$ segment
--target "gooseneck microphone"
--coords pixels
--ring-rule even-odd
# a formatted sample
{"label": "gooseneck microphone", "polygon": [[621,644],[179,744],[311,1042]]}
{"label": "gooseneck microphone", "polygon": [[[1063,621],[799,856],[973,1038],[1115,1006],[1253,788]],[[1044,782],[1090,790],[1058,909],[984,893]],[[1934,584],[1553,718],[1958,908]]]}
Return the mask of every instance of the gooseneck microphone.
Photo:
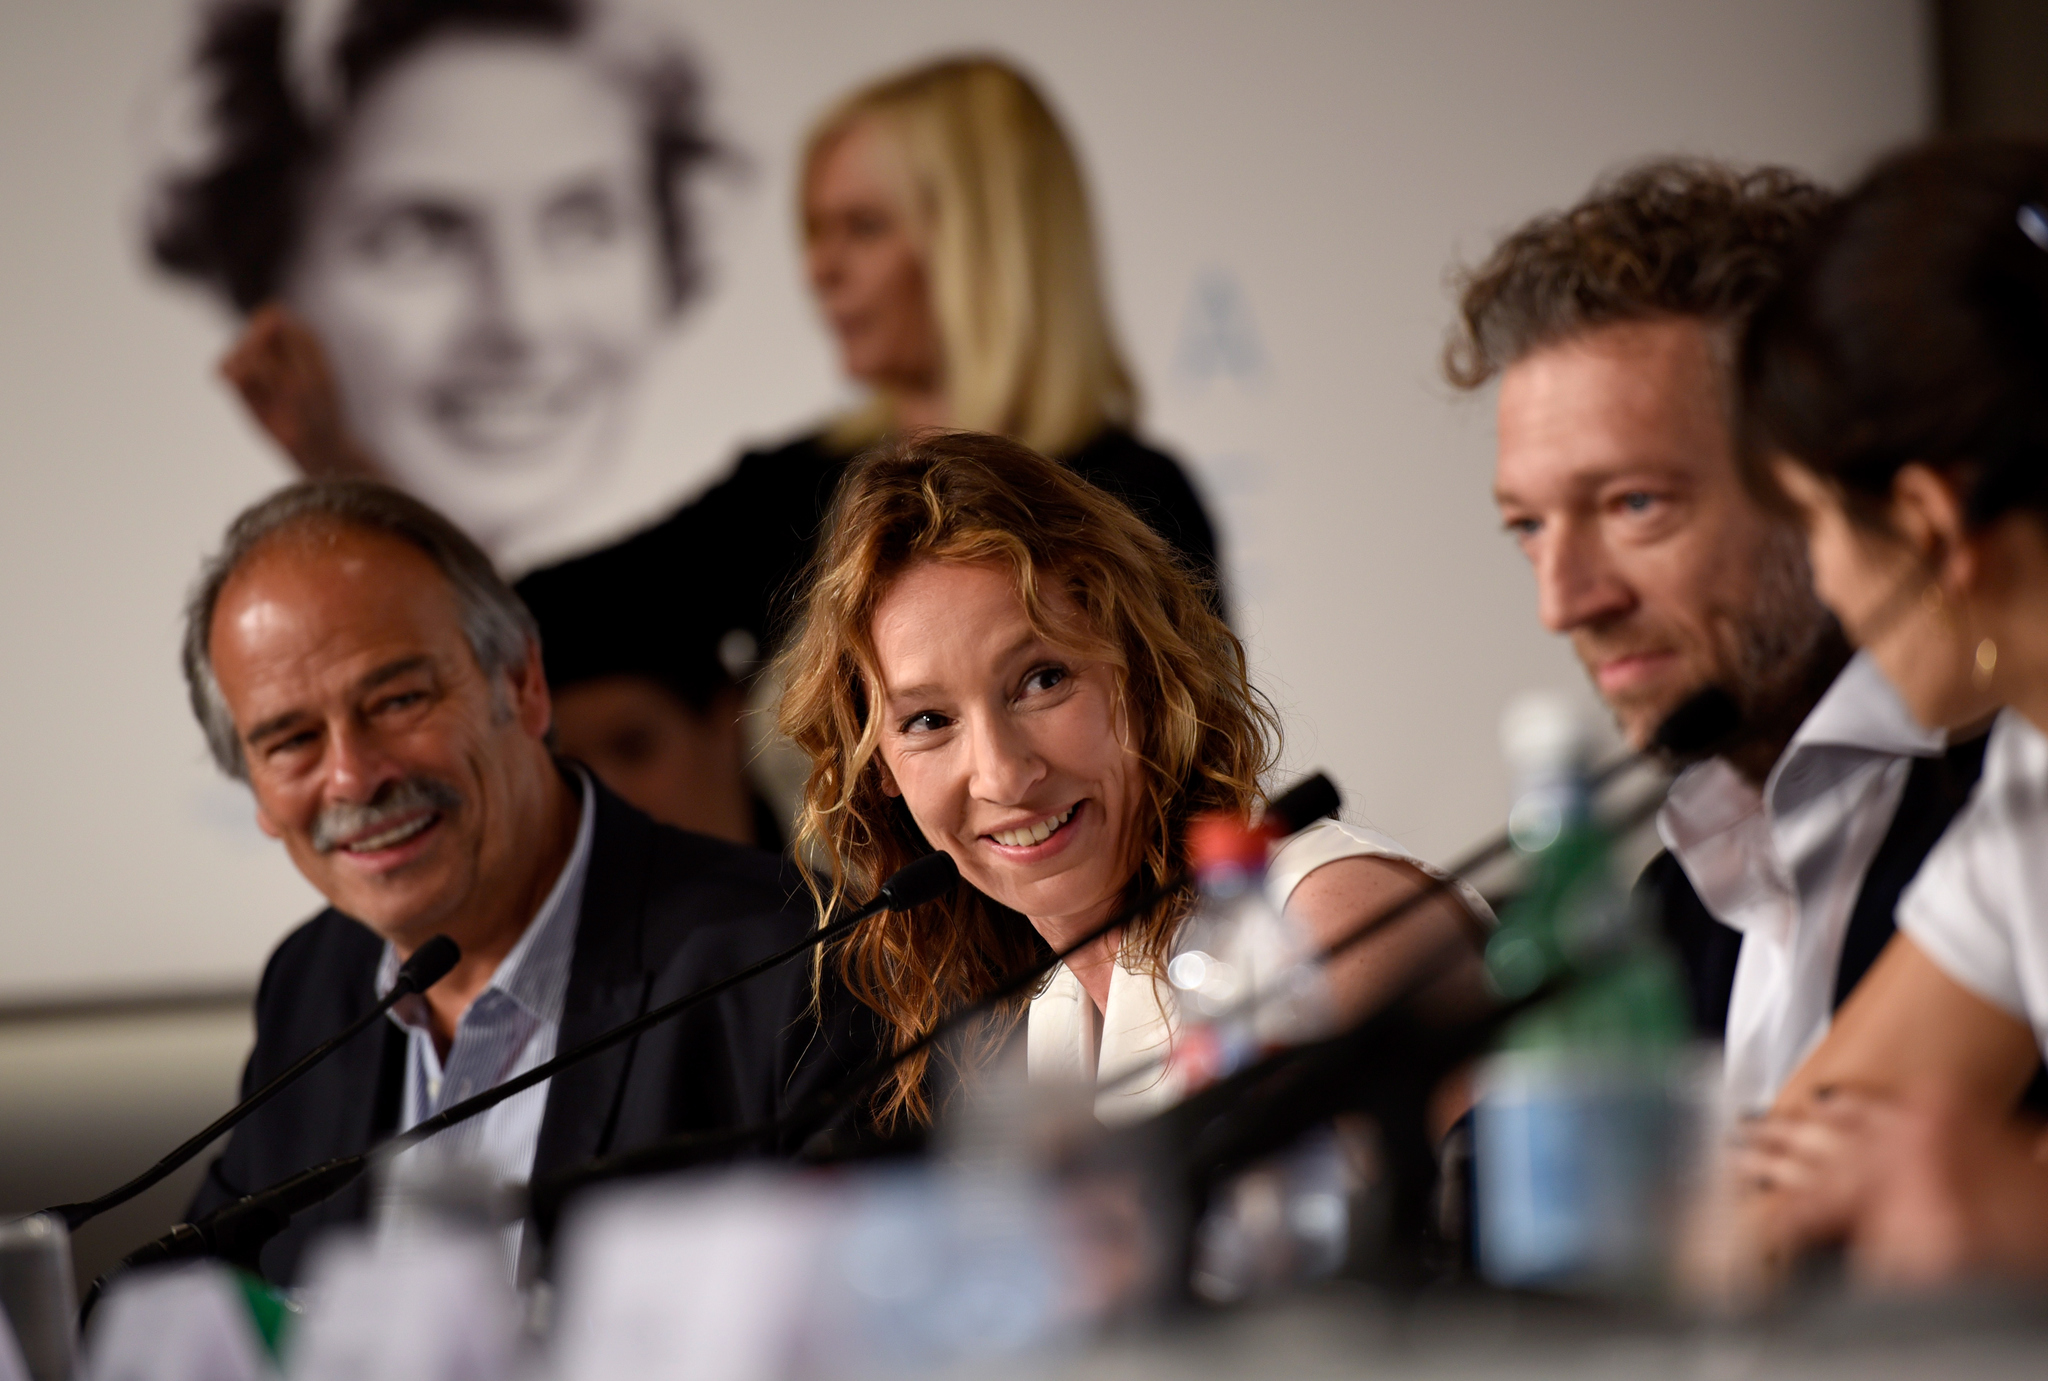
{"label": "gooseneck microphone", "polygon": [[226,1205],[193,1223],[182,1224],[123,1258],[121,1268],[199,1256],[217,1256],[254,1272],[263,1246],[286,1227],[293,1215],[338,1193],[361,1174],[373,1158],[394,1155],[543,1082],[564,1069],[580,1063],[839,936],[878,913],[915,907],[937,898],[959,882],[958,868],[950,854],[935,852],[916,859],[888,879],[870,902],[818,929],[807,938],[594,1037],[516,1077],[451,1106],[365,1152],[333,1159]]}
{"label": "gooseneck microphone", "polygon": [[803,940],[593,1038],[522,1075],[495,1086],[418,1123],[391,1138],[370,1154],[395,1155],[542,1082],[556,1072],[631,1038],[758,975],[835,938],[873,916],[886,911],[909,909],[932,901],[959,883],[958,866],[950,854],[938,850],[912,861],[887,880],[868,903],[822,928]]}
{"label": "gooseneck microphone", "polygon": [[[1029,990],[1056,966],[1122,926],[1189,881],[1189,873],[1176,874],[1058,952],[1007,976],[996,988],[946,1014],[915,1039],[895,1051],[878,1054],[836,1084],[768,1122],[747,1127],[684,1134],[567,1169],[533,1186],[528,1197],[545,1236],[564,1202],[583,1187],[608,1180],[687,1167],[789,1130],[808,1131],[829,1125],[897,1067],[1007,1001]],[[1260,821],[1259,830],[1273,840],[1292,834],[1341,809],[1341,796],[1331,779],[1319,771],[1270,801]]]}
{"label": "gooseneck microphone", "polygon": [[144,1173],[95,1199],[53,1207],[44,1211],[60,1217],[71,1230],[147,1191],[198,1155],[217,1138],[233,1128],[386,1013],[405,997],[426,992],[454,968],[462,955],[456,941],[439,934],[422,943],[399,970],[390,990],[372,1007],[337,1034],[320,1044],[210,1125],[182,1143]]}
{"label": "gooseneck microphone", "polygon": [[[769,1123],[727,1131],[685,1134],[567,1169],[533,1187],[529,1199],[545,1234],[567,1199],[587,1186],[608,1180],[683,1168],[779,1133],[821,1127],[835,1120],[898,1066],[1028,989],[1054,967],[1119,928],[1187,880],[1183,873],[1085,934],[1057,954],[1013,974],[988,993],[947,1013],[916,1039],[896,1051],[879,1055],[844,1079]],[[1641,752],[1625,753],[1592,774],[1588,788],[1597,791],[1657,754],[1686,761],[1710,755],[1734,736],[1743,718],[1733,697],[1717,686],[1708,686],[1673,709]],[[1325,946],[1316,959],[1323,963],[1363,942],[1381,929],[1451,891],[1459,879],[1507,853],[1514,845],[1504,831],[1429,878],[1428,882],[1366,918]],[[1271,802],[1261,824],[1273,839],[1293,833],[1340,809],[1340,794],[1327,776],[1318,772]],[[1101,1088],[1116,1088],[1151,1071],[1153,1063],[1142,1063],[1104,1079]]]}

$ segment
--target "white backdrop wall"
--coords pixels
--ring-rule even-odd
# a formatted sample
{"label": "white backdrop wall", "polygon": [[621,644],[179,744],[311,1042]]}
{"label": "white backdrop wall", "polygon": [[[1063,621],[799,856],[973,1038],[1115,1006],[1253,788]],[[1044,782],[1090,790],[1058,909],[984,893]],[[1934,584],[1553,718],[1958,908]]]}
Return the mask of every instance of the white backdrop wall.
{"label": "white backdrop wall", "polygon": [[[1453,396],[1434,366],[1450,311],[1445,271],[1526,215],[1577,197],[1598,174],[1655,151],[1786,162],[1835,181],[1923,126],[1931,102],[1921,8],[1911,0],[1487,0],[1234,4],[1193,0],[750,0],[742,6],[647,0],[670,11],[705,62],[713,120],[748,163],[706,189],[708,285],[656,367],[627,457],[526,559],[587,545],[667,507],[715,478],[743,442],[793,433],[844,397],[798,280],[790,203],[794,145],[815,110],[850,84],[902,63],[962,47],[1007,53],[1039,76],[1084,151],[1117,315],[1149,397],[1148,432],[1187,461],[1220,523],[1238,623],[1287,722],[1291,766],[1327,765],[1347,790],[1350,812],[1439,857],[1492,826],[1505,802],[1493,727],[1506,699],[1528,685],[1583,686],[1569,653],[1535,626],[1530,580],[1491,516],[1489,401]],[[275,938],[316,904],[278,849],[255,831],[246,794],[211,774],[175,672],[178,605],[197,562],[233,511],[290,476],[210,375],[232,327],[212,305],[147,268],[135,232],[144,160],[161,127],[161,93],[190,37],[187,0],[8,0],[0,16],[0,358],[0,762],[0,999],[249,981]]]}

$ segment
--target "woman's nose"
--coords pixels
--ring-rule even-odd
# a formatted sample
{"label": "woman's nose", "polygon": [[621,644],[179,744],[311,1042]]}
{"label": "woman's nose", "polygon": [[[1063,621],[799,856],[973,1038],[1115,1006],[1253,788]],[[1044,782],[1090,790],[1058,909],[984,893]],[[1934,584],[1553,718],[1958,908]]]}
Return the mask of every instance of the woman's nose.
{"label": "woman's nose", "polygon": [[1018,729],[1006,714],[980,718],[972,729],[972,762],[970,790],[977,798],[996,804],[1007,805],[1021,801],[1045,774],[1045,762],[1027,736]]}

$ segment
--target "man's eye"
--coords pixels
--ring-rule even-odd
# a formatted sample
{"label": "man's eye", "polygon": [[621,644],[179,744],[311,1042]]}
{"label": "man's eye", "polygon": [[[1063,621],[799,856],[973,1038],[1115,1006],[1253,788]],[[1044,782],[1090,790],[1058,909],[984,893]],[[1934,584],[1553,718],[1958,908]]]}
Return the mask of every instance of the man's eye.
{"label": "man's eye", "polygon": [[1649,511],[1658,501],[1658,497],[1646,491],[1629,491],[1619,497],[1618,504],[1624,511],[1637,514]]}
{"label": "man's eye", "polygon": [[305,730],[282,738],[273,740],[262,748],[263,755],[267,757],[277,757],[282,755],[307,749],[313,745],[317,737],[313,730]]}
{"label": "man's eye", "polygon": [[1503,527],[1508,534],[1518,541],[1524,541],[1537,535],[1541,526],[1540,520],[1527,517],[1518,517],[1504,520]]}
{"label": "man's eye", "polygon": [[410,691],[388,696],[378,701],[373,707],[373,712],[382,713],[399,711],[413,707],[425,701],[425,691]]}

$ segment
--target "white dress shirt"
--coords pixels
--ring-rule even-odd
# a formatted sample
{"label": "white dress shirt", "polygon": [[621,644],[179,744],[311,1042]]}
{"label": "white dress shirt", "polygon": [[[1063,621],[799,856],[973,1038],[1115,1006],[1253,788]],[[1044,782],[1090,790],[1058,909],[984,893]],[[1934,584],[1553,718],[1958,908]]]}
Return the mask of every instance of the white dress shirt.
{"label": "white dress shirt", "polygon": [[[409,1128],[448,1107],[538,1066],[555,1055],[580,914],[594,828],[595,792],[580,770],[581,814],[571,854],[528,927],[459,1020],[445,1060],[435,1046],[423,997],[403,998],[390,1015],[409,1035],[400,1129]],[[530,1178],[550,1085],[545,1081],[401,1154],[388,1170],[399,1181],[431,1157],[479,1168],[505,1184],[524,1185]],[[376,981],[379,995],[389,990],[401,962],[388,944]],[[387,1214],[392,1196],[384,1196],[379,1205],[379,1218]]]}
{"label": "white dress shirt", "polygon": [[1871,659],[1860,653],[1849,663],[1797,730],[1759,790],[1721,758],[1696,765],[1679,776],[1657,818],[1657,830],[1711,916],[1742,934],[1725,1033],[1725,1089],[1736,1111],[1764,1109],[1830,1025],[1835,983],[1849,921],[1867,870],[1891,825],[1915,757],[1938,757],[1945,749],[1945,735],[1920,727]]}
{"label": "white dress shirt", "polygon": [[2033,1027],[2038,1043],[2048,1052],[2048,738],[2014,710],[2001,713],[1992,732],[1979,785],[1902,896],[1897,916],[1899,928],[1956,982]]}
{"label": "white dress shirt", "polygon": [[[1095,1100],[1098,1119],[1113,1125],[1137,1120],[1177,1102],[1186,1092],[1181,1071],[1171,1066],[1148,1069],[1168,1054],[1179,1021],[1174,991],[1164,977],[1135,972],[1119,962],[1112,967],[1106,1008],[1099,1014],[1076,975],[1060,964],[1029,1008],[1026,1034],[1028,1076],[1034,1080],[1096,1081],[1109,1085]],[[1265,882],[1268,901],[1283,912],[1298,885],[1316,868],[1347,857],[1385,857],[1416,865],[1433,876],[1438,875],[1387,836],[1361,826],[1325,819],[1285,840],[1269,860]],[[1492,913],[1476,892],[1459,882],[1458,893],[1473,913],[1490,923]],[[1149,1071],[1135,1079],[1124,1077],[1140,1068]]]}

